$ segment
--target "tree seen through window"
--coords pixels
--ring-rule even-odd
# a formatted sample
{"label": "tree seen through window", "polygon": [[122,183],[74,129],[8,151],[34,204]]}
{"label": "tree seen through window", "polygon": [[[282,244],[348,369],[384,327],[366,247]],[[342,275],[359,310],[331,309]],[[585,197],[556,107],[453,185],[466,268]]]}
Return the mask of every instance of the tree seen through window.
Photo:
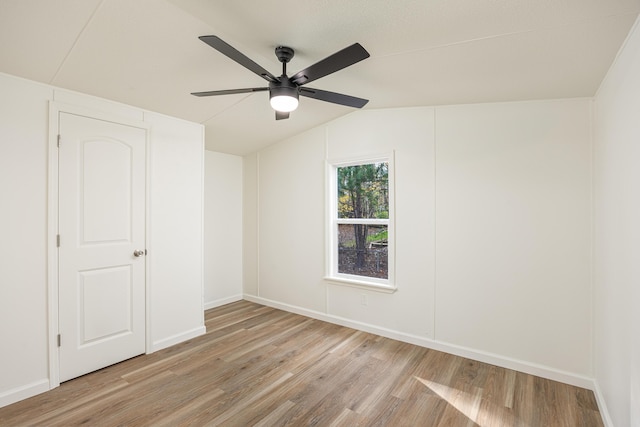
{"label": "tree seen through window", "polygon": [[388,279],[388,230],[389,208],[389,166],[387,162],[373,163],[341,167],[337,168],[337,177],[338,257],[338,273]]}

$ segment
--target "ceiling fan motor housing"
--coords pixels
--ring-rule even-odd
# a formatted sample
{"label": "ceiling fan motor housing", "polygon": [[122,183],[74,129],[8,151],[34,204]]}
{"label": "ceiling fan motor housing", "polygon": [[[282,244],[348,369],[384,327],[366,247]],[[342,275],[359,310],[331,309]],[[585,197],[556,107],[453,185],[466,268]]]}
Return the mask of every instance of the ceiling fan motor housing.
{"label": "ceiling fan motor housing", "polygon": [[270,97],[279,96],[286,96],[295,97],[297,100],[299,97],[299,93],[298,86],[294,83],[291,82],[287,76],[280,76],[277,83],[275,82],[269,84]]}

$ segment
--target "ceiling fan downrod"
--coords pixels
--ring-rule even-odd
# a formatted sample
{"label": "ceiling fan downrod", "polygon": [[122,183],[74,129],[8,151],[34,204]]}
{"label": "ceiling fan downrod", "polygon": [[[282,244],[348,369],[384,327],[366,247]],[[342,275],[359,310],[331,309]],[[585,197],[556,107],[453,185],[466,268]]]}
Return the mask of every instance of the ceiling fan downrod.
{"label": "ceiling fan downrod", "polygon": [[279,46],[275,48],[275,54],[278,59],[282,64],[282,75],[286,77],[286,65],[293,57],[295,53],[293,49],[285,46]]}

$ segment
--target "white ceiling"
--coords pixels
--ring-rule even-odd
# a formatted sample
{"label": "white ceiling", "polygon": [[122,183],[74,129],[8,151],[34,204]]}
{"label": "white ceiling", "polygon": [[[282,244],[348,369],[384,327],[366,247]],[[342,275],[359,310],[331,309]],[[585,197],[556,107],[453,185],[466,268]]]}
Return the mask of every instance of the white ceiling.
{"label": "white ceiling", "polygon": [[593,96],[640,11],[640,0],[242,0],[0,0],[0,71],[206,124],[207,149],[242,155],[354,111],[350,108],[304,98],[289,120],[276,121],[268,102],[268,92],[201,98],[192,97],[189,92],[265,86],[265,81],[197,39],[199,35],[216,34],[277,76],[282,68],[272,51],[278,45],[288,45],[297,51],[288,68],[290,75],[357,41],[370,52],[371,58],[312,83],[313,87],[370,99],[364,109]]}

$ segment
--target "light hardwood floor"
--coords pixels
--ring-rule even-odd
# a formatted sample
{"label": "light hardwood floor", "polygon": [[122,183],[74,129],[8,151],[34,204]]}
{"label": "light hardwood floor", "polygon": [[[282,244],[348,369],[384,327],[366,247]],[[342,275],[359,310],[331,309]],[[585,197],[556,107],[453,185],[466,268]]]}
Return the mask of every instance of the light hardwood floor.
{"label": "light hardwood floor", "polygon": [[198,426],[202,425],[253,426],[315,425],[320,426],[577,426],[603,426],[594,396],[591,391],[327,323],[244,301],[206,311],[206,335],[155,353],[138,357],[67,382],[51,391],[0,409],[0,426],[42,426]]}

